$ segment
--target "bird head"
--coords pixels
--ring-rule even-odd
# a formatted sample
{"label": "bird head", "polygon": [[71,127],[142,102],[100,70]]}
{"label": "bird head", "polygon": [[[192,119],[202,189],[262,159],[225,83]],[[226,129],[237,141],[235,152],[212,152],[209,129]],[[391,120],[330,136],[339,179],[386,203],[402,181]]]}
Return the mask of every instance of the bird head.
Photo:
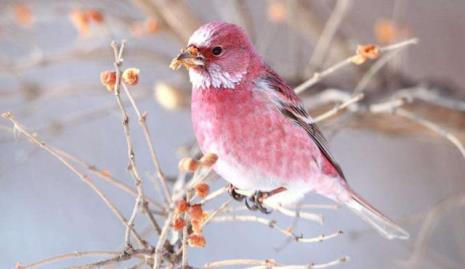
{"label": "bird head", "polygon": [[172,61],[170,67],[175,70],[183,66],[189,70],[190,79],[194,88],[233,88],[244,79],[251,64],[255,61],[257,57],[251,42],[243,30],[239,27],[233,24],[222,22],[211,22],[202,26],[192,34],[186,47]]}

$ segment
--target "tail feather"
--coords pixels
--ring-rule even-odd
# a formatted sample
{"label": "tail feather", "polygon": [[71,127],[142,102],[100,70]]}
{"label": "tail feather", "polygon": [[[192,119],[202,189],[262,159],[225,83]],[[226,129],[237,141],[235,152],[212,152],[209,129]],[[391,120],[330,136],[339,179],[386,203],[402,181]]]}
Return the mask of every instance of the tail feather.
{"label": "tail feather", "polygon": [[352,191],[350,200],[346,204],[351,210],[374,228],[378,232],[384,237],[388,239],[404,239],[404,240],[409,238],[409,233],[403,229],[371,205],[359,195]]}

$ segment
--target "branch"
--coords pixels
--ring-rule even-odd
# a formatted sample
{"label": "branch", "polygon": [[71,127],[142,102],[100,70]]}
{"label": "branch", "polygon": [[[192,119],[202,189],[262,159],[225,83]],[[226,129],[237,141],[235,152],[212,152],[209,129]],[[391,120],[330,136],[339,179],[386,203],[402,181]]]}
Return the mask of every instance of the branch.
{"label": "branch", "polygon": [[138,117],[138,122],[142,129],[144,134],[145,139],[151,155],[152,162],[155,168],[158,177],[161,183],[164,194],[165,200],[168,205],[171,203],[171,195],[166,182],[166,178],[163,172],[162,172],[158,157],[153,144],[149,129],[146,122],[147,113],[142,114],[137,105],[135,101],[127,87],[123,82],[122,84],[123,88],[132,106]]}
{"label": "branch", "polygon": [[333,261],[327,263],[319,264],[297,265],[281,265],[274,260],[270,259],[266,260],[244,259],[237,259],[225,260],[213,262],[208,263],[203,266],[204,269],[209,269],[230,266],[255,266],[246,268],[261,268],[266,269],[270,268],[289,269],[318,269],[331,267],[349,261],[349,257],[345,256]]}
{"label": "branch", "polygon": [[282,234],[292,239],[297,242],[304,243],[311,243],[320,242],[339,236],[344,232],[338,231],[334,233],[327,235],[322,234],[316,237],[304,238],[303,235],[297,235],[291,232],[292,230],[279,227],[276,220],[271,220],[255,216],[245,215],[231,215],[229,216],[221,216],[213,217],[211,221],[216,222],[232,222],[236,221],[241,222],[253,222],[265,225],[280,232]]}
{"label": "branch", "polygon": [[37,145],[42,148],[56,158],[66,166],[72,172],[77,175],[80,179],[94,190],[98,195],[110,209],[125,226],[133,232],[140,245],[145,246],[147,244],[141,237],[128,223],[126,219],[113,203],[109,199],[95,184],[87,175],[83,174],[74,166],[70,163],[62,156],[37,136],[32,134],[26,130],[26,128],[17,121],[12,114],[7,112],[2,114],[2,117],[8,120],[13,123],[15,130],[24,135],[31,142]]}
{"label": "branch", "polygon": [[[348,65],[352,64],[352,58],[355,56],[353,55],[346,59],[337,63],[336,64],[321,72],[318,72],[313,75],[314,76],[301,84],[294,89],[297,94],[301,93],[326,77]],[[418,43],[418,38],[413,38],[408,40],[391,45],[380,48],[380,52],[385,52],[400,49]]]}
{"label": "branch", "polygon": [[76,251],[74,252],[68,253],[51,257],[32,263],[24,266],[19,264],[16,267],[16,269],[31,269],[57,262],[73,258],[84,257],[106,256],[112,256],[120,254],[118,253],[120,252],[104,251]]}
{"label": "branch", "polygon": [[70,269],[84,269],[101,268],[105,266],[113,263],[117,263],[125,261],[132,259],[132,258],[142,254],[150,255],[154,252],[153,251],[149,249],[138,249],[134,250],[131,250],[125,251],[114,257],[104,260],[89,264],[78,266],[72,266],[67,268]]}

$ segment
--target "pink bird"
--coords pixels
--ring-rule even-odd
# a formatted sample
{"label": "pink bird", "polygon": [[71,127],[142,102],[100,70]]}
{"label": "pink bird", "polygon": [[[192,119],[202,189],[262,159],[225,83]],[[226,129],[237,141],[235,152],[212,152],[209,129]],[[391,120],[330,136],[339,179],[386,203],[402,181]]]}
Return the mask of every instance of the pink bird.
{"label": "pink bird", "polygon": [[202,152],[217,154],[219,158],[214,167],[215,171],[232,185],[231,194],[235,199],[242,199],[234,188],[256,192],[246,202],[249,208],[267,212],[262,204],[265,197],[267,203],[276,203],[284,205],[296,202],[309,192],[315,192],[341,204],[345,205],[377,230],[380,234],[389,239],[407,239],[409,234],[376,209],[350,188],[341,169],[329,151],[326,139],[306,111],[300,99],[278,74],[271,69],[256,52],[251,42],[243,30],[236,25],[222,22],[211,22],[202,26],[192,34],[185,49],[173,61],[171,67],[176,69],[182,64],[188,69],[192,88],[192,118],[194,131]]}

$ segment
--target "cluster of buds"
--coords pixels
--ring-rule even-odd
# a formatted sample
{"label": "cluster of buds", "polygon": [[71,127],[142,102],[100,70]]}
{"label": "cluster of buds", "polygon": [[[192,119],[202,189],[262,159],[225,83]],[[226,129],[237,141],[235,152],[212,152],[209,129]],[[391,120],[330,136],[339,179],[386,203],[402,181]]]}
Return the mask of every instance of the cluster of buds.
{"label": "cluster of buds", "polygon": [[134,36],[136,37],[140,37],[145,35],[158,33],[160,30],[160,24],[158,20],[152,17],[148,17],[145,21],[139,22],[134,23],[131,27],[131,31]]}
{"label": "cluster of buds", "polygon": [[[116,83],[117,77],[116,71],[112,71],[108,70],[100,73],[100,80],[102,84],[106,87],[109,92],[113,91]],[[127,85],[135,85],[138,83],[139,77],[139,69],[135,68],[129,68],[125,70],[124,71],[121,77],[123,82]]]}
{"label": "cluster of buds", "polygon": [[94,9],[89,9],[81,10],[83,9],[79,9],[72,11],[69,16],[71,22],[81,35],[85,36],[89,35],[90,31],[90,25],[91,23],[100,24],[104,21],[104,17],[101,11]]}
{"label": "cluster of buds", "polygon": [[351,61],[355,64],[359,65],[364,63],[365,61],[369,59],[373,60],[378,58],[380,54],[380,50],[379,46],[371,44],[367,44],[365,45],[361,45],[357,46],[356,55],[351,58]]}
{"label": "cluster of buds", "polygon": [[[203,247],[207,244],[205,238],[202,234],[202,230],[204,222],[207,219],[208,215],[203,209],[201,203],[191,204],[184,199],[182,199],[176,202],[175,217],[172,223],[172,226],[175,231],[180,231],[184,229],[188,223],[185,218],[189,219],[190,228],[192,228],[188,230],[188,241],[189,246],[194,247]],[[195,192],[198,197],[204,197],[208,194],[209,188],[208,184],[200,183],[195,186]]]}
{"label": "cluster of buds", "polygon": [[211,153],[206,153],[200,160],[196,160],[188,157],[181,159],[179,163],[179,168],[181,171],[188,172],[194,172],[198,170],[199,168],[204,167],[211,167],[217,162],[218,158],[217,154]]}

